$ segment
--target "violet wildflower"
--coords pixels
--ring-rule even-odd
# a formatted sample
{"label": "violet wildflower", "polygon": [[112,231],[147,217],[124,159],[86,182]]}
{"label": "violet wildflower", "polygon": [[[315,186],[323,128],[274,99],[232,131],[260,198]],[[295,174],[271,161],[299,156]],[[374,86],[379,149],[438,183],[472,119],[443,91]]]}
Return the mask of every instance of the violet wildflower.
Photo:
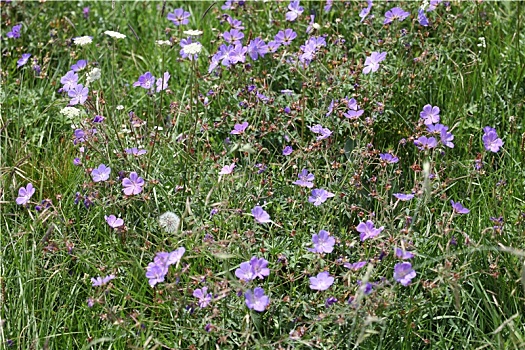
{"label": "violet wildflower", "polygon": [[415,255],[412,253],[408,251],[406,251],[400,248],[395,248],[395,256],[400,259],[404,260],[413,258]]}
{"label": "violet wildflower", "polygon": [[429,6],[428,7],[426,11],[429,12],[433,11],[439,4],[440,2],[441,4],[442,0],[430,0]]}
{"label": "violet wildflower", "polygon": [[394,7],[385,13],[385,19],[383,23],[384,24],[388,24],[392,22],[397,19],[401,22],[402,21],[407,17],[411,14],[410,13],[405,11],[399,7]]}
{"label": "violet wildflower", "polygon": [[87,61],[85,60],[78,60],[77,62],[70,67],[73,72],[77,72],[83,70],[87,65]]}
{"label": "violet wildflower", "polygon": [[265,57],[263,56],[269,52],[268,48],[264,41],[261,38],[257,37],[256,38],[250,41],[248,45],[248,50],[247,52],[250,57],[255,61],[256,60],[260,57]]}
{"label": "violet wildflower", "polygon": [[236,29],[232,29],[229,31],[225,31],[222,35],[224,39],[227,43],[235,45],[237,44],[241,44],[241,41],[244,37],[244,33]]}
{"label": "violet wildflower", "polygon": [[22,56],[17,62],[17,68],[19,68],[27,63],[32,54],[28,53],[24,53],[26,54],[22,54]]}
{"label": "violet wildflower", "polygon": [[484,144],[484,148],[488,151],[492,152],[497,153],[503,145],[504,143],[501,138],[499,138],[495,129],[491,127],[487,126],[487,127],[483,128],[484,134],[482,138]]}
{"label": "violet wildflower", "polygon": [[297,33],[291,29],[288,28],[283,31],[282,30],[277,33],[274,38],[275,42],[279,43],[281,45],[287,46],[291,44],[292,40],[296,38],[297,37]]}
{"label": "violet wildflower", "polygon": [[103,286],[105,285],[115,278],[115,275],[111,274],[110,275],[103,277],[98,276],[97,278],[91,278],[92,286]]}
{"label": "violet wildflower", "polygon": [[147,150],[143,149],[139,149],[136,147],[131,147],[133,148],[129,148],[125,149],[125,152],[128,154],[136,156],[139,156],[147,153]]}
{"label": "violet wildflower", "polygon": [[91,173],[91,176],[94,182],[99,182],[108,180],[112,169],[103,164],[99,164],[98,168],[93,169]]}
{"label": "violet wildflower", "polygon": [[246,54],[248,50],[249,49],[245,46],[240,45],[242,44],[236,44],[233,49],[229,54],[229,59],[231,64],[235,64],[239,62],[244,63],[246,59]]}
{"label": "violet wildflower", "polygon": [[414,194],[406,194],[400,193],[396,193],[392,195],[394,196],[394,197],[402,201],[408,201],[414,198]]}
{"label": "violet wildflower", "polygon": [[372,52],[370,56],[366,57],[365,63],[365,67],[363,70],[363,74],[368,74],[371,72],[376,72],[380,67],[379,63],[383,61],[386,58],[387,52]]}
{"label": "violet wildflower", "polygon": [[252,210],[251,212],[255,219],[257,223],[266,223],[271,222],[270,216],[269,215],[263,208],[259,206],[255,206]]}
{"label": "violet wildflower", "polygon": [[230,16],[229,15],[226,19],[226,20],[232,29],[242,30],[246,28],[243,26],[241,21],[233,18]]}
{"label": "violet wildflower", "polygon": [[367,220],[365,224],[365,222],[360,222],[356,229],[360,234],[360,240],[363,242],[369,238],[373,238],[377,236],[384,230],[384,226],[378,227],[380,228],[375,228],[374,224],[371,220]]}
{"label": "violet wildflower", "polygon": [[291,146],[287,146],[283,149],[282,154],[286,156],[290,155],[293,151],[293,148]]}
{"label": "violet wildflower", "polygon": [[311,277],[309,278],[310,282],[310,287],[312,290],[316,290],[323,291],[328,289],[334,282],[334,277],[330,276],[329,272],[325,271],[320,273],[315,277]]}
{"label": "violet wildflower", "polygon": [[356,271],[357,271],[363,267],[367,264],[367,261],[358,261],[360,262],[352,263],[348,263],[348,262],[343,264],[344,267],[351,270]]}
{"label": "violet wildflower", "polygon": [[311,127],[308,127],[312,132],[321,135],[316,138],[317,141],[319,141],[327,138],[332,135],[332,131],[327,128],[322,127],[322,125],[318,124]]}
{"label": "violet wildflower", "polygon": [[463,206],[460,202],[454,202],[452,199],[450,202],[453,208],[454,212],[458,213],[459,214],[467,214],[471,211]]}
{"label": "violet wildflower", "polygon": [[312,188],[314,185],[312,181],[314,180],[314,176],[311,172],[310,174],[307,169],[303,169],[298,175],[299,180],[298,180],[292,183],[294,184],[303,187]]}
{"label": "violet wildflower", "polygon": [[18,25],[14,25],[11,29],[12,30],[6,33],[7,38],[20,38],[21,35],[20,32],[22,25],[20,24],[16,24]]}
{"label": "violet wildflower", "polygon": [[281,45],[280,43],[274,40],[270,41],[269,41],[267,45],[268,51],[271,53],[275,53]]}
{"label": "violet wildflower", "polygon": [[86,302],[88,307],[90,308],[94,306],[94,302],[95,302],[93,298],[89,297]]}
{"label": "violet wildflower", "polygon": [[18,196],[16,199],[16,203],[19,205],[23,205],[27,204],[36,191],[32,184],[33,183],[28,183],[25,187],[21,187],[18,192]]}
{"label": "violet wildflower", "polygon": [[304,9],[303,7],[299,5],[300,1],[298,0],[291,0],[289,5],[288,6],[289,11],[287,12],[285,16],[287,21],[292,21],[296,20],[298,16],[299,16],[303,13]]}
{"label": "violet wildflower", "polygon": [[114,215],[110,215],[108,216],[104,216],[105,220],[109,226],[113,228],[117,228],[124,225],[124,223],[123,219],[119,218],[118,218]]}
{"label": "violet wildflower", "polygon": [[430,137],[422,136],[415,140],[414,141],[414,145],[415,145],[421,150],[428,150],[436,147],[437,145],[437,141],[434,137]]}
{"label": "violet wildflower", "polygon": [[146,268],[146,276],[149,280],[149,283],[151,287],[153,287],[157,284],[163,282],[168,271],[168,267],[164,265],[159,265],[154,262],[150,262]]}
{"label": "violet wildflower", "polygon": [[425,27],[429,25],[429,23],[428,19],[425,14],[424,10],[420,8],[419,10],[418,8],[418,21],[420,25],[425,26]]}
{"label": "violet wildflower", "polygon": [[177,231],[180,224],[180,219],[178,215],[172,212],[168,211],[159,216],[159,225],[168,233],[174,233]]}
{"label": "violet wildflower", "polygon": [[269,304],[270,300],[269,297],[264,294],[264,289],[260,287],[256,287],[253,291],[249,290],[245,291],[245,301],[248,308],[260,312],[264,311]]}
{"label": "violet wildflower", "polygon": [[169,72],[165,72],[162,78],[158,78],[156,81],[156,92],[158,92],[166,90],[168,87],[168,82],[171,76],[170,76]]}
{"label": "violet wildflower", "polygon": [[427,130],[429,133],[434,134],[441,134],[441,133],[443,129],[446,131],[448,130],[448,127],[442,124],[438,123],[436,124],[426,124]]}
{"label": "violet wildflower", "polygon": [[331,296],[332,297],[328,297],[325,302],[325,307],[327,307],[327,308],[333,305],[333,304],[337,303],[338,300],[335,297]]}
{"label": "violet wildflower", "polygon": [[269,262],[263,258],[258,258],[254,255],[249,262],[253,273],[253,279],[257,278],[262,279],[270,274],[270,269],[267,267]]}
{"label": "violet wildflower", "polygon": [[198,289],[194,290],[193,295],[194,297],[199,299],[198,304],[200,308],[204,308],[208,306],[212,299],[212,295],[211,293],[207,293],[208,288],[206,287],[201,288],[203,289]]}
{"label": "violet wildflower", "polygon": [[380,153],[379,156],[380,156],[380,160],[383,162],[391,164],[397,163],[399,160],[399,158],[389,153]]}
{"label": "violet wildflower", "polygon": [[189,23],[189,21],[190,13],[181,8],[180,8],[173,10],[173,13],[168,13],[167,18],[169,20],[176,26],[185,25]]}
{"label": "violet wildflower", "polygon": [[319,234],[312,234],[312,241],[315,248],[308,248],[308,251],[316,253],[331,253],[334,248],[335,240],[328,232],[324,230],[320,230]]}
{"label": "violet wildflower", "polygon": [[139,177],[137,173],[135,172],[131,172],[128,179],[127,177],[122,180],[123,191],[125,195],[129,196],[139,194],[143,189],[144,183],[145,183],[143,178]]}
{"label": "violet wildflower", "polygon": [[231,134],[242,134],[246,130],[249,125],[249,123],[247,122],[243,122],[243,123],[234,125],[234,129],[229,133]]}
{"label": "violet wildflower", "polygon": [[444,126],[441,130],[440,135],[440,139],[442,144],[450,148],[454,148],[454,143],[452,142],[454,139],[454,135],[446,130],[448,130],[448,127]]}
{"label": "violet wildflower", "polygon": [[78,84],[73,88],[68,91],[68,95],[71,99],[69,103],[71,105],[84,104],[84,103],[87,99],[89,90],[81,84]]}
{"label": "violet wildflower", "polygon": [[139,77],[137,81],[133,83],[133,86],[136,87],[140,86],[141,87],[148,90],[152,89],[156,82],[156,81],[155,77],[149,72],[145,73]]}
{"label": "violet wildflower", "polygon": [[424,120],[424,124],[427,125],[432,124],[439,123],[440,119],[440,108],[436,106],[432,106],[428,104],[423,107],[423,109],[420,113],[420,118]]}
{"label": "violet wildflower", "polygon": [[89,15],[90,9],[89,7],[84,7],[83,10],[83,15],[85,19],[88,19]]}
{"label": "violet wildflower", "polygon": [[311,195],[308,199],[309,202],[314,204],[314,206],[318,206],[325,202],[327,199],[335,196],[336,195],[332,193],[323,189],[313,189]]}
{"label": "violet wildflower", "polygon": [[373,286],[373,284],[369,282],[367,282],[363,284],[361,280],[358,280],[357,283],[360,286],[359,289],[364,295],[368,295],[372,292]]}
{"label": "violet wildflower", "polygon": [[329,12],[331,9],[333,4],[333,0],[326,0],[326,4],[323,9],[324,9],[325,12]]}
{"label": "violet wildflower", "polygon": [[402,262],[404,263],[399,263],[395,265],[394,270],[394,279],[398,282],[402,284],[404,286],[408,286],[413,278],[417,275],[415,271],[412,267],[411,263],[407,262]]}
{"label": "violet wildflower", "polygon": [[332,114],[334,106],[334,99],[332,99],[328,107],[328,112],[324,115],[327,117]]}
{"label": "violet wildflower", "polygon": [[232,173],[236,165],[235,163],[230,164],[232,165],[227,165],[223,167],[219,173],[219,175],[228,175]]}
{"label": "violet wildflower", "polygon": [[238,269],[236,269],[235,273],[236,277],[243,281],[247,282],[253,280],[255,277],[254,271],[249,261],[241,263]]}
{"label": "violet wildflower", "polygon": [[360,18],[361,16],[361,22],[363,22],[366,17],[367,17],[371,10],[372,6],[373,5],[372,0],[367,0],[367,7],[362,9],[359,15]]}

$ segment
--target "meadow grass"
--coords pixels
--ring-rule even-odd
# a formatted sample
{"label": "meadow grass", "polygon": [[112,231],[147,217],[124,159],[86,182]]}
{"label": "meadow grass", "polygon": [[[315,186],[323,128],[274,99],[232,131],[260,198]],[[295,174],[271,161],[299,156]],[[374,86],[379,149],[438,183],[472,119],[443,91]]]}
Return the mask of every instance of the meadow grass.
{"label": "meadow grass", "polygon": [[[286,19],[293,2],[235,2],[223,10],[224,2],[1,2],[0,237],[0,348],[39,349],[294,349],[520,349],[525,347],[525,196],[525,58],[522,4],[518,2],[438,2],[435,9],[425,12],[430,24],[424,27],[418,19],[419,2],[375,2],[362,22],[360,15],[368,2],[334,1],[330,10],[327,2],[300,2],[303,10],[293,22]],[[214,70],[209,69],[230,25],[227,16],[242,21],[245,47],[258,36],[268,45],[281,30],[293,29],[298,37],[261,57],[233,63],[221,59]],[[96,68],[101,76],[90,83],[87,101],[74,105],[81,115],[68,117],[62,111],[72,100],[60,81],[78,60],[87,60],[87,67],[78,73],[81,85]],[[440,107],[440,121],[453,135],[453,149],[428,131],[419,114],[426,105]],[[313,187],[335,194],[320,205],[311,204],[312,188],[294,185],[303,168],[315,176]],[[268,261],[269,275],[240,279],[238,270],[254,256]],[[192,28],[203,32],[191,39],[203,44],[196,60],[181,57],[181,41]],[[146,71],[158,78],[169,72],[168,88],[160,91],[133,86]],[[122,189],[134,171],[145,181],[138,194],[125,195]],[[504,146],[492,152],[483,139],[485,126],[493,127]],[[335,281],[325,290],[312,290],[311,279],[326,270]],[[270,299],[259,311],[245,299],[259,286]],[[385,13],[397,6],[411,14],[403,20],[384,25]],[[376,71],[365,74],[366,59],[374,53],[387,52]],[[184,246],[185,252],[167,267],[160,263],[158,252],[172,252]],[[166,17],[180,7],[189,13],[188,24],[176,25]],[[405,283],[394,275],[404,261],[417,273]],[[334,240],[321,249],[311,239],[325,229]],[[423,136],[436,138],[437,146],[422,151],[414,144]],[[101,163],[111,168],[109,178],[96,182],[93,172]],[[381,228],[368,239],[359,236],[368,219]],[[21,205],[15,202],[30,182],[36,192]],[[325,38],[305,60],[307,39]],[[167,211],[180,216],[180,226],[158,218]],[[104,217],[113,214],[125,224],[113,229]],[[165,267],[162,283],[145,274]],[[8,38],[8,31],[21,22],[20,38]],[[92,42],[81,47],[72,39],[91,35]],[[397,258],[395,247],[415,254],[413,258]],[[452,199],[470,210],[463,215],[449,203]],[[16,66],[23,53],[33,54],[26,65]],[[122,40],[103,33],[109,29],[127,35]],[[395,193],[414,194],[413,200],[396,200]],[[208,303],[195,296],[196,289],[210,294]],[[400,160],[390,163],[380,156],[390,152]],[[126,154],[131,147],[147,150],[143,155]],[[270,218],[251,214],[260,205]],[[348,269],[348,263],[367,262],[361,269]],[[232,172],[219,175],[224,166],[236,164]],[[364,110],[361,116],[347,118],[346,112]],[[246,130],[232,134],[243,122],[249,122]],[[92,278],[112,276],[97,286]],[[157,40],[169,40],[172,46],[156,44]],[[292,146],[291,155],[282,154],[286,146]],[[348,106],[353,97],[359,107]]]}

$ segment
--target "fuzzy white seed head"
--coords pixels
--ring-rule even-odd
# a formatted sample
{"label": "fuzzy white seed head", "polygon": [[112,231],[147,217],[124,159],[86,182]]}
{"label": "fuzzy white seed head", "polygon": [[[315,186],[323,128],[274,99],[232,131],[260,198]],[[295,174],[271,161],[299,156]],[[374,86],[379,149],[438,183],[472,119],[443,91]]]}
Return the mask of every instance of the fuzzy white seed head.
{"label": "fuzzy white seed head", "polygon": [[159,225],[168,233],[175,233],[178,229],[180,224],[180,220],[179,216],[172,212],[168,211],[163,214],[159,217]]}

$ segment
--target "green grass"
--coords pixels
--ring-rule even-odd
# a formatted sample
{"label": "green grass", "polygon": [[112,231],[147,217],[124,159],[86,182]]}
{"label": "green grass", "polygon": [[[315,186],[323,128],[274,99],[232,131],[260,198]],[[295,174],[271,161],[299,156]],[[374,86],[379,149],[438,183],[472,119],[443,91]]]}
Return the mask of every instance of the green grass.
{"label": "green grass", "polygon": [[[18,2],[1,5],[3,38],[14,24],[23,23],[21,39],[2,39],[0,106],[0,348],[39,349],[212,349],[216,348],[421,349],[520,349],[524,347],[525,162],[525,60],[522,4],[518,2],[444,3],[428,14],[431,27],[418,25],[416,2],[374,3],[371,18],[361,23],[358,15],[366,2],[338,2],[329,13],[323,12],[324,2],[302,2],[306,12],[294,23],[285,21],[286,2],[249,3],[237,10],[221,11],[222,2],[165,2],[136,2],[107,2]],[[221,14],[226,13],[243,22],[245,39],[259,36],[268,43],[280,29],[292,28],[299,34],[292,44],[264,57],[208,74],[209,60],[223,41],[220,34],[229,28]],[[90,97],[78,119],[71,121],[59,112],[70,100],[59,92],[61,78],[79,58],[101,69],[101,79],[90,84]],[[441,120],[454,135],[454,146],[421,153],[412,142],[426,132],[418,117],[425,104],[441,107]],[[311,9],[329,45],[320,49],[308,67],[289,66],[306,39]],[[151,288],[144,272],[156,253],[183,247],[187,250],[179,265],[171,267],[165,281]],[[411,262],[418,275],[407,288],[393,280],[394,248],[404,244],[417,252]],[[267,278],[241,284],[234,271],[253,256],[265,257],[271,271]],[[303,167],[315,174],[315,188],[325,188],[336,195],[317,207],[307,201],[311,190],[292,185]],[[203,50],[196,62],[180,59],[178,43],[186,29],[201,29]],[[82,167],[73,165],[79,146],[74,144],[72,124],[87,129],[96,114],[106,118],[86,144]],[[151,96],[132,84],[147,70],[157,77],[170,71],[169,90]],[[124,198],[118,172],[136,171],[148,183],[141,194]],[[259,285],[272,300],[264,313],[247,309],[242,293]],[[322,255],[310,253],[311,237],[324,228],[338,241],[332,253]],[[330,101],[353,96],[366,113],[354,122],[342,116],[347,109],[342,103],[327,117]],[[355,226],[369,219],[386,228],[379,237],[361,243]],[[493,126],[505,144],[497,154],[484,150],[482,139],[484,126]],[[308,279],[326,269],[337,280],[326,292],[311,291]],[[177,233],[168,233],[159,226],[158,217],[167,210],[177,213],[183,221]],[[362,74],[365,59],[373,51],[389,52],[376,73]],[[384,13],[395,5],[411,12],[411,17],[384,27]],[[192,13],[188,25],[176,28],[165,16],[180,6]],[[16,205],[17,190],[31,181],[36,190],[29,207]],[[103,162],[112,168],[110,182],[94,183],[89,172]],[[210,306],[200,309],[192,290],[207,286],[214,296]],[[36,77],[29,63],[18,69],[15,62],[27,51],[37,59],[43,73]],[[249,211],[262,204],[275,223],[257,225]],[[308,127],[318,123],[334,132],[328,139],[317,141]],[[111,213],[124,219],[126,230],[112,230],[103,218]],[[378,154],[390,150],[401,159],[397,164],[381,166]],[[449,200],[459,201],[471,211],[468,215],[453,215]],[[117,275],[106,287],[92,287],[91,277]],[[93,35],[93,43],[80,47],[70,43],[73,36]],[[372,261],[356,273],[343,267],[343,262]],[[149,150],[145,156],[125,156],[124,148],[141,147]],[[392,193],[416,193],[413,201],[396,203]],[[247,121],[251,124],[243,135],[230,135],[235,124]],[[363,295],[356,281],[377,283],[370,295]],[[133,129],[128,113],[132,111],[146,124]],[[236,162],[234,174],[218,176],[221,167]],[[262,103],[248,88],[251,84],[271,100]],[[37,213],[34,206],[47,197],[53,205]],[[102,33],[110,29],[127,35],[116,41]],[[176,41],[171,49],[154,43],[171,37]],[[434,178],[426,181],[422,169],[427,161]],[[492,218],[503,217],[502,230],[494,230]],[[90,195],[94,204],[87,210],[81,200]],[[286,144],[295,149],[289,157],[281,154]],[[333,295],[338,301],[327,309],[325,299]],[[475,170],[476,157],[483,158],[483,169]],[[91,7],[88,20],[81,15],[84,6]],[[295,91],[292,96],[281,94],[283,88]],[[257,164],[264,164],[267,170],[259,174]],[[75,204],[76,192],[83,198]]]}

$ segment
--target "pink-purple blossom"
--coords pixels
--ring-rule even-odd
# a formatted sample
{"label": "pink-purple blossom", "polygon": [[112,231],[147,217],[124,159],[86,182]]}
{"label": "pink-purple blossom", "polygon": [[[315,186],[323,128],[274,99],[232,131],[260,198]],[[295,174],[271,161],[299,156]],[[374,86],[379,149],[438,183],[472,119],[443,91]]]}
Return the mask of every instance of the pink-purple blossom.
{"label": "pink-purple blossom", "polygon": [[139,177],[137,173],[135,172],[131,172],[128,179],[127,177],[122,180],[123,191],[125,195],[129,196],[139,194],[143,190],[142,186],[143,187],[145,183],[143,178]]}
{"label": "pink-purple blossom", "polygon": [[168,13],[167,18],[169,20],[176,26],[185,25],[189,23],[189,21],[190,13],[181,8],[177,8],[172,12]]}
{"label": "pink-purple blossom", "polygon": [[252,210],[251,212],[255,219],[257,223],[267,223],[271,222],[271,220],[269,214],[260,206],[255,206]]}
{"label": "pink-purple blossom", "polygon": [[256,287],[253,291],[248,289],[245,293],[245,301],[248,308],[260,312],[264,311],[269,304],[270,300],[269,297],[264,294],[264,289],[260,287]]}
{"label": "pink-purple blossom", "polygon": [[329,198],[331,198],[335,196],[336,195],[332,193],[323,189],[313,189],[311,193],[311,196],[309,196],[308,201],[316,206],[320,206],[323,203]]}
{"label": "pink-purple blossom", "polygon": [[367,220],[366,222],[360,222],[356,229],[360,234],[360,240],[363,242],[369,238],[373,238],[377,236],[383,231],[384,227],[385,226],[382,226],[378,228],[376,228],[374,224],[371,220]]}
{"label": "pink-purple blossom", "polygon": [[94,182],[99,182],[108,180],[111,172],[111,168],[103,164],[100,164],[97,168],[93,169],[91,173],[91,176]]}
{"label": "pink-purple blossom", "polygon": [[386,58],[387,52],[372,52],[370,56],[366,57],[365,62],[365,67],[363,70],[363,74],[368,74],[371,72],[376,72],[380,67],[379,63],[383,61]]}
{"label": "pink-purple blossom", "polygon": [[323,291],[328,289],[334,282],[334,277],[330,276],[329,272],[325,271],[320,273],[315,277],[311,277],[309,278],[310,282],[310,287],[312,290],[316,290]]}
{"label": "pink-purple blossom", "polygon": [[114,215],[110,215],[108,216],[104,216],[105,219],[108,225],[113,228],[117,228],[123,226],[124,224],[124,223],[123,219],[119,218],[118,218]]}
{"label": "pink-purple blossom", "polygon": [[319,234],[312,234],[312,240],[314,247],[312,248],[308,248],[308,251],[316,253],[330,253],[334,250],[335,239],[331,236],[330,236],[329,232],[324,230],[320,230]]}
{"label": "pink-purple blossom", "polygon": [[36,191],[32,184],[33,183],[28,183],[25,187],[21,187],[18,192],[18,196],[16,199],[16,203],[19,205],[23,205],[27,204]]}
{"label": "pink-purple blossom", "polygon": [[411,282],[412,279],[416,277],[416,273],[414,269],[412,267],[411,263],[407,262],[401,262],[403,263],[399,263],[394,266],[394,279],[398,282],[404,286],[408,286]]}

